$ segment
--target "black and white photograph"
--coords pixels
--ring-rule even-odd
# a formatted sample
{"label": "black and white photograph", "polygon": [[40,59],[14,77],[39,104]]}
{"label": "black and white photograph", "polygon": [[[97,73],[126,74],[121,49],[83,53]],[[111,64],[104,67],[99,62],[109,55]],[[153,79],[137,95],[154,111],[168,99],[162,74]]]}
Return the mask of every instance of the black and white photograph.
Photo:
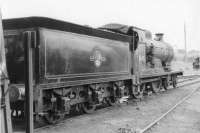
{"label": "black and white photograph", "polygon": [[0,112],[0,129],[1,133],[200,133],[200,0],[0,0],[0,101],[1,105]]}

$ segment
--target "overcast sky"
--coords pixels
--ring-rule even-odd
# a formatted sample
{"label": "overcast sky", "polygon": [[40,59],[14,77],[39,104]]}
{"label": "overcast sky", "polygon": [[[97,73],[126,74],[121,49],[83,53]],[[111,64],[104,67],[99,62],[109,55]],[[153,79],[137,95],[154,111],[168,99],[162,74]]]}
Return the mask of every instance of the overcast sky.
{"label": "overcast sky", "polygon": [[89,25],[93,27],[98,27],[105,24],[113,22],[136,26],[145,29],[150,30],[153,34],[159,32],[163,32],[165,35],[164,40],[172,44],[176,48],[184,48],[184,20],[186,24],[187,38],[187,46],[188,50],[195,49],[200,51],[200,0],[0,0],[2,13],[3,18],[12,18],[28,16],[44,16],[54,18],[71,22],[83,25]]}

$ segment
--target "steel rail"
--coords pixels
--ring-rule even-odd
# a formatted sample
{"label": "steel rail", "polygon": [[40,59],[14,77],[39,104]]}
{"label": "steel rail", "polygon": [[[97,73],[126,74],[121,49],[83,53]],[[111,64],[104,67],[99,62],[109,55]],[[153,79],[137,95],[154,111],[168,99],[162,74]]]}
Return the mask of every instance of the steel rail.
{"label": "steel rail", "polygon": [[200,78],[200,75],[186,75],[176,78],[178,79],[178,83],[186,82],[187,81],[194,80],[198,78]]}
{"label": "steel rail", "polygon": [[189,80],[193,80],[199,78],[200,78],[200,77],[196,77],[192,78],[182,79],[177,79],[178,82],[184,82]]}
{"label": "steel rail", "polygon": [[180,105],[189,98],[197,91],[200,89],[200,87],[199,87],[195,89],[189,94],[183,98],[171,108],[166,112],[163,114],[158,118],[148,125],[143,129],[138,132],[140,133],[144,133],[150,129],[155,125],[166,116],[171,112],[177,107]]}
{"label": "steel rail", "polygon": [[196,78],[200,77],[200,74],[193,74],[191,75],[187,75],[179,76],[178,79],[180,79],[191,78],[198,77]]}

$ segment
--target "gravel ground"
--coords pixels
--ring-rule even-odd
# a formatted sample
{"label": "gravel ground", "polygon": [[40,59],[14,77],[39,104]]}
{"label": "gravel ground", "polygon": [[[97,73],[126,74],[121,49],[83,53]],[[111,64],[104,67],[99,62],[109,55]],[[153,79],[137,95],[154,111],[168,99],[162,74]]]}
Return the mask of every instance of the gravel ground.
{"label": "gravel ground", "polygon": [[133,132],[139,130],[143,128],[158,117],[165,112],[177,102],[192,91],[193,89],[197,88],[200,84],[199,82],[198,84],[194,84],[189,86],[177,88],[178,89],[171,89],[166,92],[161,92],[160,94],[156,95],[154,94],[145,98],[141,101],[137,102],[131,102],[130,101],[128,105],[123,105],[112,107],[110,107],[98,110],[93,114],[88,115],[88,114],[83,115],[71,118],[66,120],[62,123],[58,125],[56,125],[50,128],[46,128],[41,130],[36,131],[39,133],[56,133],[54,132],[61,133],[86,133],[90,132],[95,133],[103,133],[101,132],[110,133],[121,133],[125,131]]}
{"label": "gravel ground", "polygon": [[200,133],[200,94],[200,89],[198,92],[194,94],[194,95],[179,106],[172,112],[161,121],[160,121],[158,125],[154,126],[148,133],[187,133]]}

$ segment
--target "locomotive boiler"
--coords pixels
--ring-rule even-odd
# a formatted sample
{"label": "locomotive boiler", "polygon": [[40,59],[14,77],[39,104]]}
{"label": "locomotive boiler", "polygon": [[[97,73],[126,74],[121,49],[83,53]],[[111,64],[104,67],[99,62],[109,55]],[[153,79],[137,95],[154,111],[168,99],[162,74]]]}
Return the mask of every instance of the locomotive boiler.
{"label": "locomotive boiler", "polygon": [[[169,44],[163,41],[163,35],[162,33],[158,33],[157,35],[156,33],[156,37],[155,40],[151,40],[147,46],[147,55],[150,55],[155,58],[160,59],[162,65],[165,70],[169,70],[170,68],[170,64],[174,56],[174,52],[172,46]],[[152,59],[152,64],[153,64],[157,63],[155,61],[154,63]]]}
{"label": "locomotive boiler", "polygon": [[83,111],[87,113],[92,113],[98,105],[106,104],[113,105],[125,99],[136,98],[140,98],[149,91],[157,92],[163,88],[166,89],[171,85],[176,86],[176,80],[178,75],[182,75],[182,72],[171,70],[170,63],[173,57],[173,50],[170,45],[162,41],[160,33],[157,40],[153,40],[149,31],[135,27],[117,24],[109,24],[97,29],[48,18],[38,17],[28,17],[26,18],[8,19],[3,21],[6,49],[7,68],[10,82],[10,98],[12,113],[12,117],[23,117],[24,113],[25,90],[24,81],[25,83],[24,74],[24,46],[29,45],[26,43],[33,43],[33,52],[32,56],[33,60],[33,76],[34,112],[35,120],[45,118],[50,123],[54,123],[61,119],[72,112],[76,112]]}
{"label": "locomotive boiler", "polygon": [[133,75],[135,75],[135,79],[133,85],[132,93],[134,94],[134,97],[140,98],[148,88],[154,92],[155,93],[157,93],[161,88],[168,89],[166,88],[170,85],[174,85],[172,86],[176,87],[177,81],[177,77],[178,75],[182,75],[182,71],[173,71],[171,68],[171,62],[174,56],[174,52],[172,46],[164,41],[163,38],[163,34],[161,33],[156,34],[156,38],[154,40],[150,31],[136,27],[132,26],[129,26],[121,24],[111,23],[100,27],[100,29],[112,32],[128,35],[133,37],[133,42],[135,47],[136,47],[134,52],[132,56],[133,60]]}

